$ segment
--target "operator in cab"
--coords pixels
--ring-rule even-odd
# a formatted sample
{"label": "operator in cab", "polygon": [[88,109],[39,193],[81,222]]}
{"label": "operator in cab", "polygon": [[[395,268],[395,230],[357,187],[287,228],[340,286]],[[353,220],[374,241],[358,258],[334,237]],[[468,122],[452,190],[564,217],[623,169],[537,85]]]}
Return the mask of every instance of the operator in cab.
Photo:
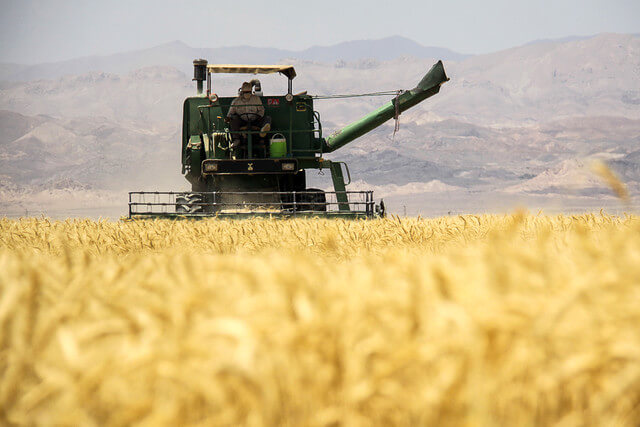
{"label": "operator in cab", "polygon": [[248,82],[244,82],[241,87],[239,96],[233,100],[227,115],[227,120],[230,124],[230,128],[232,132],[232,148],[240,147],[241,141],[241,135],[238,131],[249,129],[254,126],[260,129],[260,137],[264,138],[266,134],[271,128],[271,117],[265,115],[265,109],[260,98],[256,95],[252,93],[252,85]]}

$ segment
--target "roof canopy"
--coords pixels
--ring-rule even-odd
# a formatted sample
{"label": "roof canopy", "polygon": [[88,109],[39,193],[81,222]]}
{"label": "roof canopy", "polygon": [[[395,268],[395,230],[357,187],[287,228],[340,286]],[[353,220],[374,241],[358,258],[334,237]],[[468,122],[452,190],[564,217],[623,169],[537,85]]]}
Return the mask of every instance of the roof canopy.
{"label": "roof canopy", "polygon": [[290,79],[293,79],[296,75],[293,65],[248,65],[226,64],[211,64],[207,66],[208,71],[212,73],[236,73],[261,74],[282,73]]}

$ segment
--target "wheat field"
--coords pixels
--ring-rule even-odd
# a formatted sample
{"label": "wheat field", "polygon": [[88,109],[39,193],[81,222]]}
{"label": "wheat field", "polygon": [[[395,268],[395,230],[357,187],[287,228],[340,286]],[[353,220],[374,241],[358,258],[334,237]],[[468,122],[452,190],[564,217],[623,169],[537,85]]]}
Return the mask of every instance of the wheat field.
{"label": "wheat field", "polygon": [[313,220],[93,221],[86,220],[0,219],[0,425],[156,426],[161,425],[204,425],[363,426],[376,425],[527,426],[638,425],[640,421],[640,217],[599,214],[555,216],[519,212],[509,215],[462,216],[431,219],[394,218],[369,221]]}

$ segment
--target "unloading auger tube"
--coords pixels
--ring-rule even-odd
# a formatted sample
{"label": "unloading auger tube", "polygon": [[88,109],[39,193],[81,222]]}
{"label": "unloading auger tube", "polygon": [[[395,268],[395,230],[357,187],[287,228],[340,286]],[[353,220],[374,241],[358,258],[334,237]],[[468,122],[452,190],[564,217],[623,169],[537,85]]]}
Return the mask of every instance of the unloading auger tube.
{"label": "unloading auger tube", "polygon": [[381,125],[390,119],[430,97],[438,93],[441,85],[450,80],[446,75],[442,61],[438,61],[422,79],[415,88],[400,93],[397,97],[371,113],[352,123],[328,137],[323,143],[323,152],[332,152],[360,137]]}

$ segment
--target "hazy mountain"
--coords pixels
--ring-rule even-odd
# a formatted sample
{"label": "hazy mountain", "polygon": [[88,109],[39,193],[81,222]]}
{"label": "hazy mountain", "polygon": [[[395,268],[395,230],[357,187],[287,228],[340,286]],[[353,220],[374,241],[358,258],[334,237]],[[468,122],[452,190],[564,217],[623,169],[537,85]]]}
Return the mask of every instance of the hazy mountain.
{"label": "hazy mountain", "polygon": [[346,42],[331,46],[316,46],[300,51],[244,46],[238,46],[215,48],[197,48],[191,47],[180,41],[176,41],[147,49],[109,55],[85,57],[64,61],[34,65],[0,64],[0,80],[23,81],[41,79],[50,79],[68,75],[82,74],[94,71],[121,74],[125,74],[140,68],[156,66],[170,66],[192,75],[192,60],[196,58],[206,58],[212,63],[278,63],[286,59],[298,59],[323,62],[334,62],[339,60],[352,61],[367,58],[378,60],[389,60],[404,56],[410,56],[418,58],[434,58],[457,61],[469,56],[444,48],[423,46],[411,40],[397,36],[376,40],[363,40]]}
{"label": "hazy mountain", "polygon": [[603,158],[610,161],[612,168],[629,182],[640,182],[640,176],[634,166],[639,157],[626,153],[634,153],[640,145],[640,121],[611,117],[591,117],[579,119],[569,119],[539,124],[535,126],[495,128],[461,122],[451,119],[418,125],[414,123],[403,123],[393,142],[391,141],[392,125],[386,125],[376,130],[361,142],[335,153],[334,157],[344,160],[351,166],[352,175],[374,184],[389,182],[400,185],[414,181],[425,182],[437,179],[449,185],[471,189],[506,188],[530,180],[563,162],[574,159]]}
{"label": "hazy mountain", "polygon": [[13,134],[14,139],[4,138],[0,143],[0,184],[13,187],[18,186],[60,187],[65,182],[82,187],[100,189],[126,189],[133,181],[143,187],[159,188],[158,186],[176,185],[180,176],[180,164],[174,160],[180,157],[180,146],[174,143],[179,140],[178,126],[157,132],[152,129],[124,125],[101,119],[82,117],[62,120],[43,115],[31,117],[7,111],[0,111],[0,121],[4,135]]}
{"label": "hazy mountain", "polygon": [[[518,126],[581,116],[617,116],[637,120],[640,116],[640,39],[631,35],[603,34],[589,39],[562,43],[548,43],[523,46],[492,54],[471,57],[461,62],[445,62],[445,67],[452,80],[443,86],[440,94],[403,114],[402,121],[413,122],[419,125],[448,118],[464,122],[495,126]],[[195,92],[191,76],[167,65],[135,70],[126,74],[96,72],[53,79],[0,85],[0,108],[32,115],[45,114],[66,116],[97,115],[119,120],[180,121],[181,99]],[[311,93],[327,95],[413,88],[435,60],[403,57],[388,61],[352,61],[341,64],[294,60],[298,75],[294,81],[294,90],[307,90]],[[316,106],[322,114],[327,130],[344,125],[379,106],[386,98],[356,98],[344,100],[317,101]],[[232,96],[245,76],[231,75],[215,75],[213,83],[215,93]],[[281,76],[261,76],[265,93],[284,93],[287,81]],[[190,58],[185,65],[192,67]]]}
{"label": "hazy mountain", "polygon": [[289,57],[294,58],[325,62],[334,62],[339,60],[352,61],[364,58],[371,58],[380,61],[384,61],[407,56],[418,58],[435,58],[450,61],[459,61],[471,56],[458,53],[445,48],[435,47],[425,47],[409,39],[398,36],[394,36],[374,41],[368,40],[350,41],[331,46],[314,46],[300,52],[292,52]]}
{"label": "hazy mountain", "polygon": [[[635,182],[640,183],[640,150],[635,150],[610,162],[611,167],[617,172],[624,182]],[[635,146],[636,147],[640,147],[640,139]]]}
{"label": "hazy mountain", "polygon": [[35,117],[28,117],[21,114],[10,111],[0,111],[0,146],[10,143],[26,134],[38,125],[38,123],[45,119]]}
{"label": "hazy mountain", "polygon": [[589,39],[595,37],[595,35],[580,36],[578,35],[569,36],[557,38],[539,39],[528,42],[526,45],[536,44],[543,43],[562,43],[576,41]]}
{"label": "hazy mountain", "polygon": [[[451,206],[496,206],[523,197],[555,197],[573,206],[591,206],[613,200],[610,192],[588,167],[594,159],[604,159],[627,184],[634,197],[640,194],[640,38],[633,35],[603,34],[569,41],[546,41],[444,64],[451,81],[442,86],[441,93],[400,116],[400,131],[394,136],[391,122],[330,156],[348,162],[356,190],[370,184],[397,206],[414,202],[414,213],[427,198],[446,197]],[[191,61],[195,55],[184,44],[174,43],[152,50],[95,58],[82,66],[105,66],[99,71],[31,81],[0,83],[0,200],[46,202],[49,193],[60,199],[79,192],[92,192],[104,200],[121,199],[103,192],[129,189],[182,190],[189,187],[180,174],[180,128],[182,99],[196,92],[191,77]],[[327,95],[413,88],[435,60],[403,54],[391,59],[367,57],[367,43],[353,42],[326,48],[310,48],[310,55],[326,58],[326,62],[304,58],[292,59],[298,73],[293,89]],[[336,100],[316,100],[315,109],[320,112],[325,136],[378,107],[391,97],[360,97]],[[214,78],[214,91],[222,95],[232,96],[245,76],[221,75]],[[250,55],[240,62],[272,62],[259,54],[279,55],[287,52],[244,48],[233,53]],[[261,76],[265,93],[284,93],[287,81],[280,76]],[[393,45],[412,47],[412,43],[398,37],[378,41],[389,51]],[[337,61],[331,55],[350,50],[364,52],[362,58],[352,57]],[[309,173],[313,185],[328,186],[328,178]],[[36,199],[29,199],[25,192],[41,191]],[[62,71],[72,62],[58,65]],[[14,70],[15,66],[4,66],[1,70]]]}
{"label": "hazy mountain", "polygon": [[491,54],[472,57],[462,62],[449,64],[448,72],[453,78],[446,88],[447,96],[437,96],[429,106],[439,117],[457,117],[466,121],[500,125],[553,120],[575,116],[605,115],[627,117],[633,119],[640,119],[640,38],[632,35],[603,34],[588,39],[561,43],[557,42],[541,43],[514,48]]}
{"label": "hazy mountain", "polygon": [[180,119],[182,104],[181,100],[194,92],[192,82],[185,74],[171,67],[153,67],[136,70],[123,76],[111,73],[95,72],[80,75],[66,76],[53,80],[40,80],[31,82],[17,83],[0,88],[0,108],[32,115],[42,114],[55,116],[60,118],[85,117],[89,120],[114,120],[119,122],[146,121],[145,127],[155,126],[168,120],[176,124]]}
{"label": "hazy mountain", "polygon": [[[605,182],[593,172],[594,161],[600,156],[596,156],[589,158],[569,159],[561,161],[560,163],[547,169],[533,178],[506,188],[503,190],[510,193],[557,194],[562,195],[567,194],[589,196],[596,196],[611,195],[611,190]],[[636,173],[635,180],[627,180],[627,184],[631,185],[631,189],[636,192],[638,184],[638,177]]]}

